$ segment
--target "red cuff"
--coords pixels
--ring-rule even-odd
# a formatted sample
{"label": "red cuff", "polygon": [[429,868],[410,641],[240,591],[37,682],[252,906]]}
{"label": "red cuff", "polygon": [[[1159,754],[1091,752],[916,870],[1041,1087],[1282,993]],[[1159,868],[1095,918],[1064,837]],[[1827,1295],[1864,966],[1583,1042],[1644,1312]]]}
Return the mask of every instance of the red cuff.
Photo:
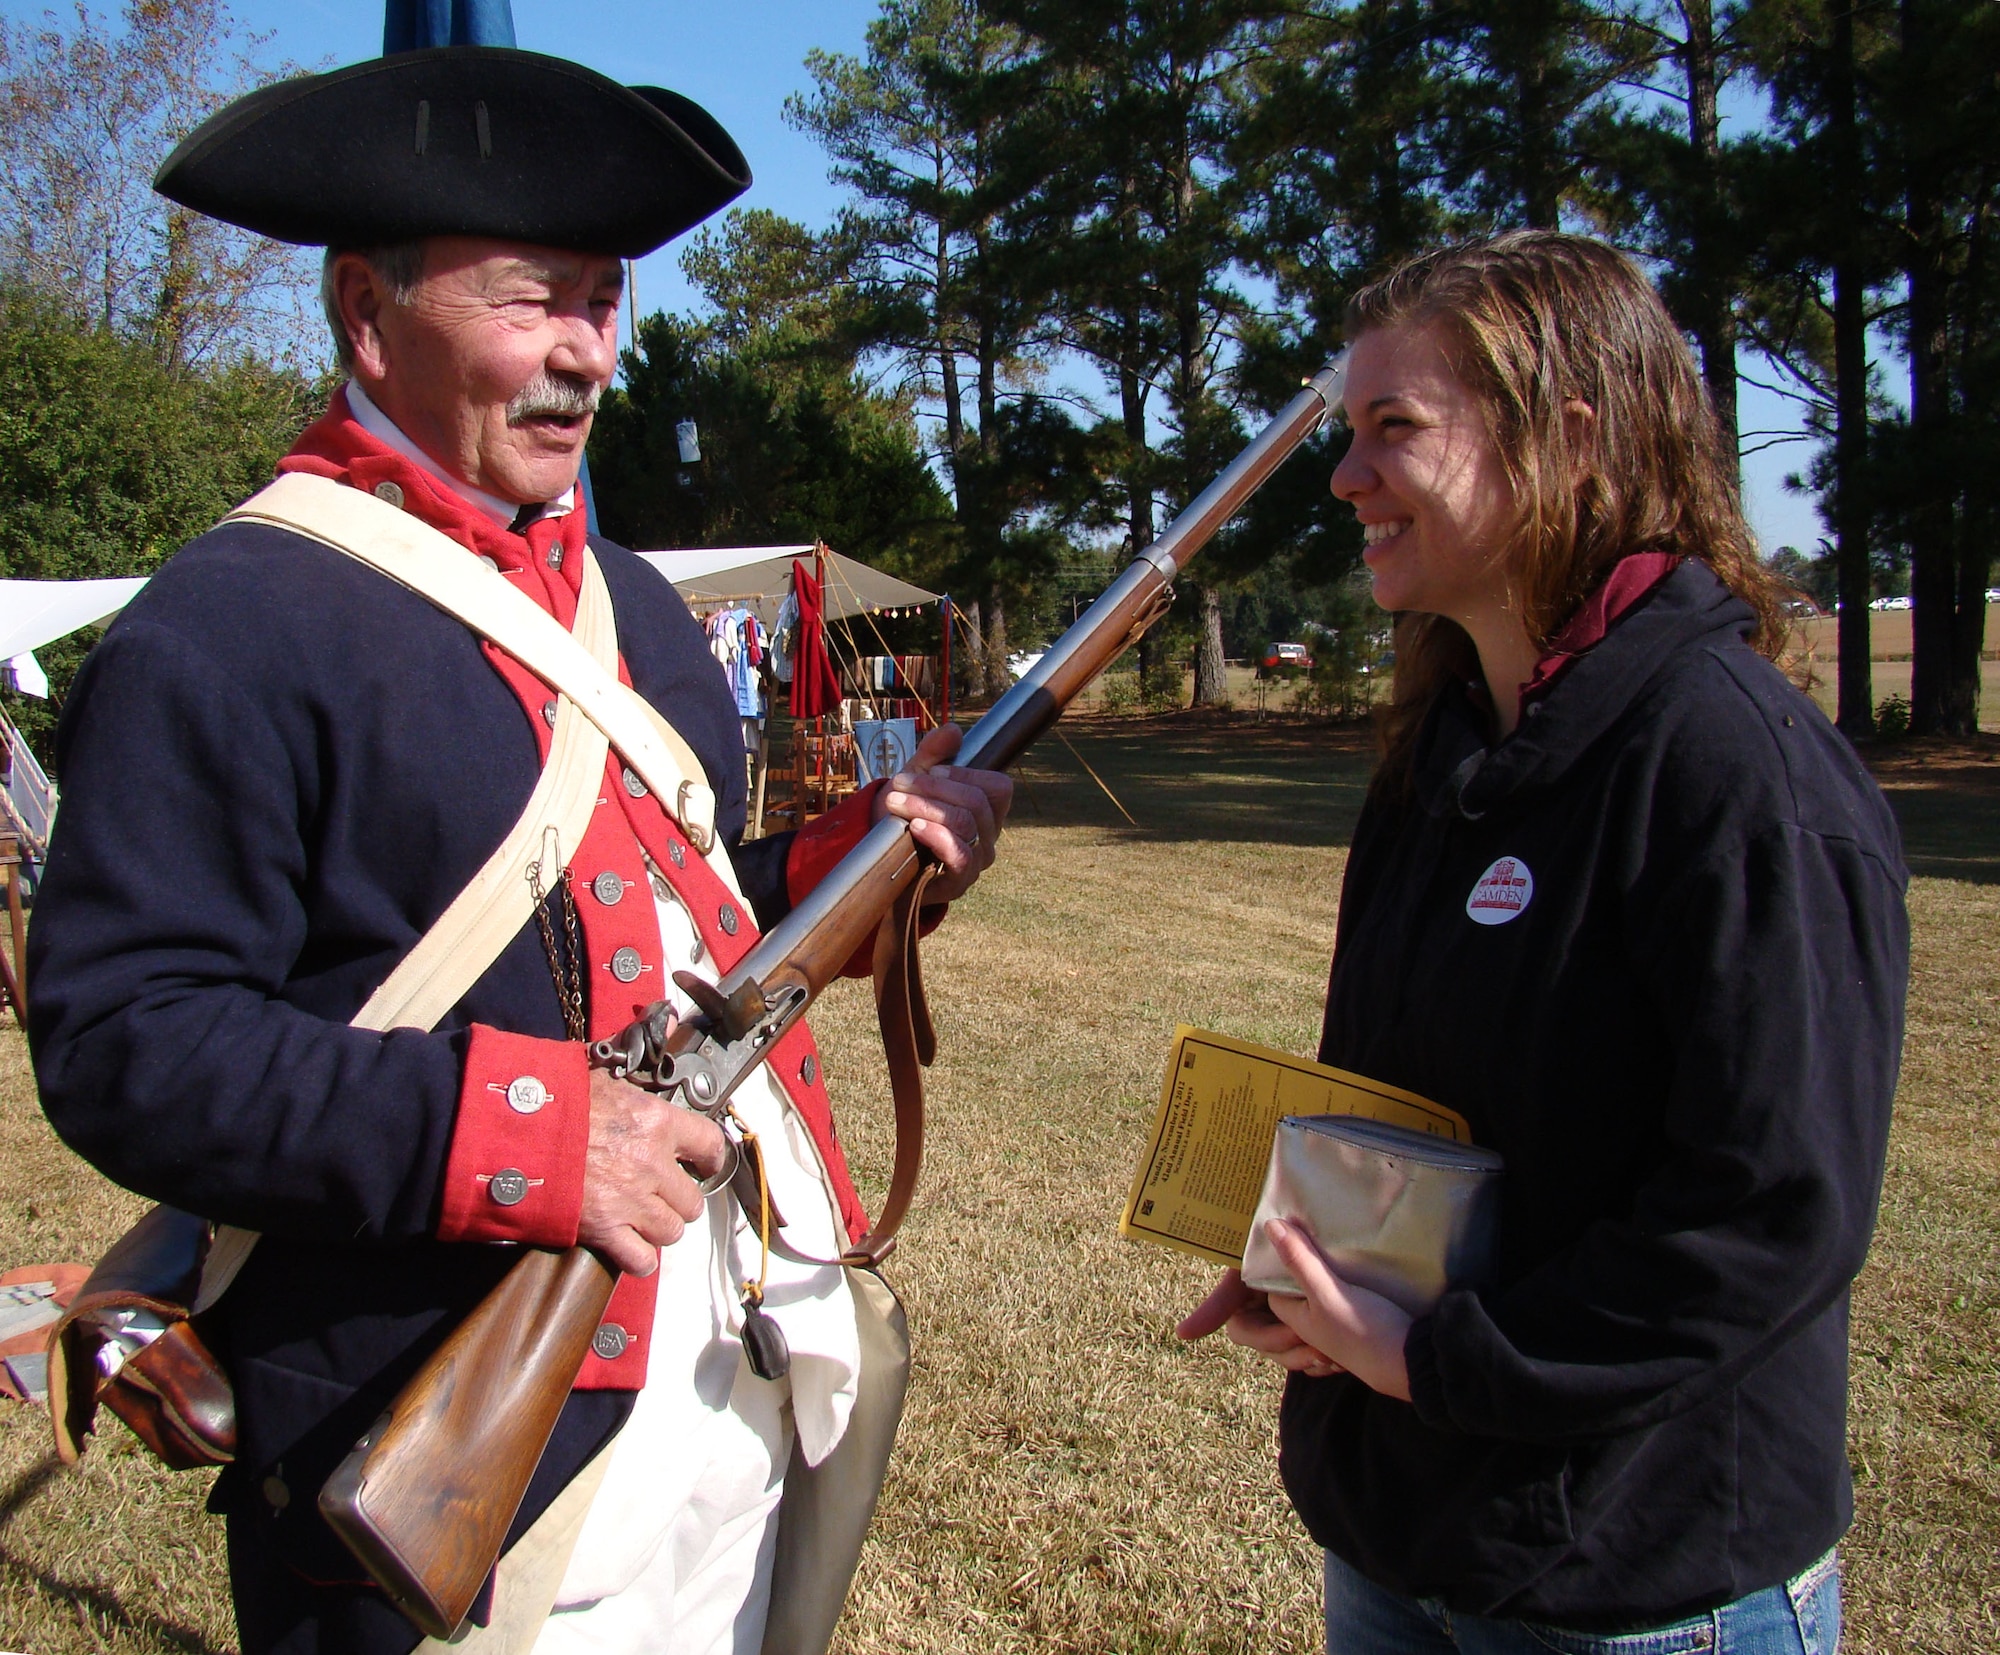
{"label": "red cuff", "polygon": [[590,1117],[588,1068],[583,1044],[510,1034],[482,1025],[472,1026],[457,1117],[446,1169],[437,1238],[450,1242],[514,1242],[557,1249],[574,1245],[579,1222]]}

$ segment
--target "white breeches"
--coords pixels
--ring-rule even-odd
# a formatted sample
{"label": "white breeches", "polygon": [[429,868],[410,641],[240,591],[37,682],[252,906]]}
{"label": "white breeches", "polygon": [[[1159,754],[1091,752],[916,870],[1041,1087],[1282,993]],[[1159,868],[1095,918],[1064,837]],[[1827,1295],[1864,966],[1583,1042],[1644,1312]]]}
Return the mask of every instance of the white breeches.
{"label": "white breeches", "polygon": [[716,1319],[710,1288],[715,1222],[733,1216],[725,1197],[710,1202],[710,1218],[665,1252],[648,1378],[614,1452],[533,1655],[758,1655],[767,1607],[778,1503],[793,1436],[789,1381],[765,1382],[751,1373],[738,1338]]}

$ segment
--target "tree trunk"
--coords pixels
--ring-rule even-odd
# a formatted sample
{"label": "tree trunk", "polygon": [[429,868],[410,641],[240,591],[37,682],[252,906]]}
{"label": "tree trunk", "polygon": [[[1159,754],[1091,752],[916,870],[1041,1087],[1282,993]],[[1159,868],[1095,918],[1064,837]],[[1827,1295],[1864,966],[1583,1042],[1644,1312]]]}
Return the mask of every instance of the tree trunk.
{"label": "tree trunk", "polygon": [[1528,228],[1560,229],[1561,192],[1554,157],[1555,142],[1545,59],[1537,52],[1521,77],[1519,111],[1521,119],[1522,207]]}
{"label": "tree trunk", "polygon": [[[1910,516],[1911,583],[1913,602],[1912,734],[1966,733],[1953,729],[1949,692],[1956,597],[1952,484],[1936,461],[1949,450],[1950,418],[1948,399],[1947,273],[1943,253],[1942,207],[1932,190],[1939,169],[1915,142],[1905,156],[1905,274],[1908,286],[1911,438],[1928,469],[1918,480],[1918,502]],[[1926,0],[1900,0],[1905,95],[1914,103],[1926,56]],[[1918,111],[1907,108],[1905,131],[1913,140],[1924,124]]]}
{"label": "tree trunk", "polygon": [[[1956,608],[1946,700],[1946,726],[1953,734],[1976,735],[1982,690],[1981,662],[1987,618],[1986,594],[1992,571],[1993,490],[1961,472]],[[1981,330],[1991,323],[1991,312],[1981,315],[1981,299],[1988,291],[1994,193],[1989,182],[1986,204],[1976,210],[1960,278],[1956,416],[1963,431],[1992,431],[1995,427],[1995,398],[1992,375],[1977,368],[1985,342]]]}
{"label": "tree trunk", "polygon": [[1720,77],[1714,40],[1712,0],[1680,0],[1686,30],[1681,54],[1688,96],[1689,135],[1697,170],[1697,244],[1693,250],[1699,314],[1693,320],[1706,382],[1723,440],[1732,456],[1738,452],[1737,327],[1730,288],[1716,243],[1725,232],[1718,103]]}
{"label": "tree trunk", "polygon": [[1200,589],[1200,628],[1194,670],[1193,701],[1194,706],[1228,707],[1230,703],[1222,629],[1222,609],[1220,592],[1215,586],[1203,585]]}
{"label": "tree trunk", "polygon": [[1945,710],[1945,728],[1952,734],[1969,736],[1977,733],[1981,694],[1981,662],[1987,613],[1986,590],[1991,577],[1993,518],[1989,505],[1970,497],[1962,514],[1958,561],[1957,600]]}
{"label": "tree trunk", "polygon": [[186,367],[188,341],[197,281],[190,252],[192,236],[188,209],[171,205],[167,210],[165,224],[165,256],[160,290],[157,296],[154,323],[155,350],[161,364],[172,371]]}
{"label": "tree trunk", "polygon": [[1011,688],[1013,680],[1007,661],[1009,651],[1004,600],[997,590],[988,595],[986,610],[986,630],[984,656],[984,691],[989,704],[997,700]]}
{"label": "tree trunk", "polygon": [[[1838,664],[1837,727],[1852,739],[1874,734],[1870,623],[1872,589],[1868,510],[1864,492],[1867,455],[1866,340],[1863,282],[1850,228],[1835,258],[1832,271],[1835,386],[1834,505],[1838,591]],[[1835,198],[1849,203],[1861,200],[1853,27],[1853,0],[1837,0],[1833,18],[1829,110],[1834,141]]]}
{"label": "tree trunk", "polygon": [[986,679],[986,655],[982,608],[978,600],[957,605],[959,616],[964,624],[960,634],[965,644],[958,657],[961,680],[961,701],[978,704],[984,694]]}
{"label": "tree trunk", "polygon": [[[1146,440],[1144,407],[1145,391],[1137,368],[1128,362],[1119,364],[1121,415],[1130,467],[1126,481],[1130,555],[1137,556],[1154,538],[1153,493],[1148,474],[1150,455]],[[1158,627],[1143,635],[1137,647],[1139,681],[1144,687],[1158,664],[1160,647]]]}

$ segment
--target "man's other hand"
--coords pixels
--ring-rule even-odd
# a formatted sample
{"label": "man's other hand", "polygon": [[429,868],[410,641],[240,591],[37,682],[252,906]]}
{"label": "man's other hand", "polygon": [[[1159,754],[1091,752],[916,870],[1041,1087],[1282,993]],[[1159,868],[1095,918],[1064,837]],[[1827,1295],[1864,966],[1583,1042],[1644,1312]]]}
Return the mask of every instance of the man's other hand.
{"label": "man's other hand", "polygon": [[997,841],[1011,807],[1014,782],[1004,773],[951,765],[964,737],[956,724],[946,724],[926,734],[907,768],[893,777],[876,798],[875,820],[891,814],[909,822],[911,837],[938,860],[942,871],[926,891],[926,904],[948,902],[967,892],[994,859]]}
{"label": "man's other hand", "polygon": [[578,1238],[579,1244],[594,1249],[619,1271],[636,1276],[651,1275],[659,1266],[659,1249],[679,1241],[687,1225],[701,1218],[706,1202],[698,1182],[723,1170],[729,1150],[715,1122],[599,1070],[591,1070],[591,1119]]}

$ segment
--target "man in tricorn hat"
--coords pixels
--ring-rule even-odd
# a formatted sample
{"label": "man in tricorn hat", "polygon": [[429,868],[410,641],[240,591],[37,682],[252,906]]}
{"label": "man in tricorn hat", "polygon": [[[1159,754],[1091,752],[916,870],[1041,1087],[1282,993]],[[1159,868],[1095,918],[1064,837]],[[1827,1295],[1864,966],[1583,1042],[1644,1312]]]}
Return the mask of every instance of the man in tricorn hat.
{"label": "man in tricorn hat", "polygon": [[314,1509],[320,1485],[417,1364],[507,1268],[506,1243],[593,1247],[624,1273],[513,1530],[520,1536],[588,1465],[596,1494],[528,1629],[542,1651],[755,1650],[764,1618],[775,1510],[792,1445],[817,1464],[842,1435],[859,1365],[853,1301],[833,1257],[863,1228],[808,1035],[795,1030],[736,1096],[761,1141],[790,1250],[769,1258],[764,1301],[790,1343],[789,1373],[760,1379],[737,1338],[761,1254],[739,1202],[697,1186],[726,1159],[717,1126],[586,1067],[585,1042],[612,1035],[688,970],[713,982],[885,812],[908,818],[948,900],[987,867],[1011,797],[1005,777],[950,765],[956,732],[935,732],[904,774],[798,832],[741,844],[746,795],[736,710],[699,627],[667,583],[629,552],[587,536],[575,486],[593,411],[614,370],[622,265],[719,210],[750,182],[742,157],[716,121],[686,99],[521,51],[446,47],[267,86],[216,114],[170,156],[156,184],[172,200],[267,235],[328,248],[322,290],[348,382],[280,466],[356,489],[457,543],[467,578],[505,584],[568,628],[608,588],[621,674],[693,748],[707,787],[660,799],[614,750],[581,795],[587,826],[531,900],[541,905],[432,1029],[350,1023],[521,819],[574,710],[547,681],[438,607],[319,538],[258,521],[228,521],[175,556],[111,630],[77,678],[58,740],[65,801],[33,928],[34,1052],[46,1110],[66,1140],[121,1184],[261,1238],[206,1324],[236,1391],[238,1452],[216,1484],[245,1651],[408,1651],[419,1635],[371,1586]]}

